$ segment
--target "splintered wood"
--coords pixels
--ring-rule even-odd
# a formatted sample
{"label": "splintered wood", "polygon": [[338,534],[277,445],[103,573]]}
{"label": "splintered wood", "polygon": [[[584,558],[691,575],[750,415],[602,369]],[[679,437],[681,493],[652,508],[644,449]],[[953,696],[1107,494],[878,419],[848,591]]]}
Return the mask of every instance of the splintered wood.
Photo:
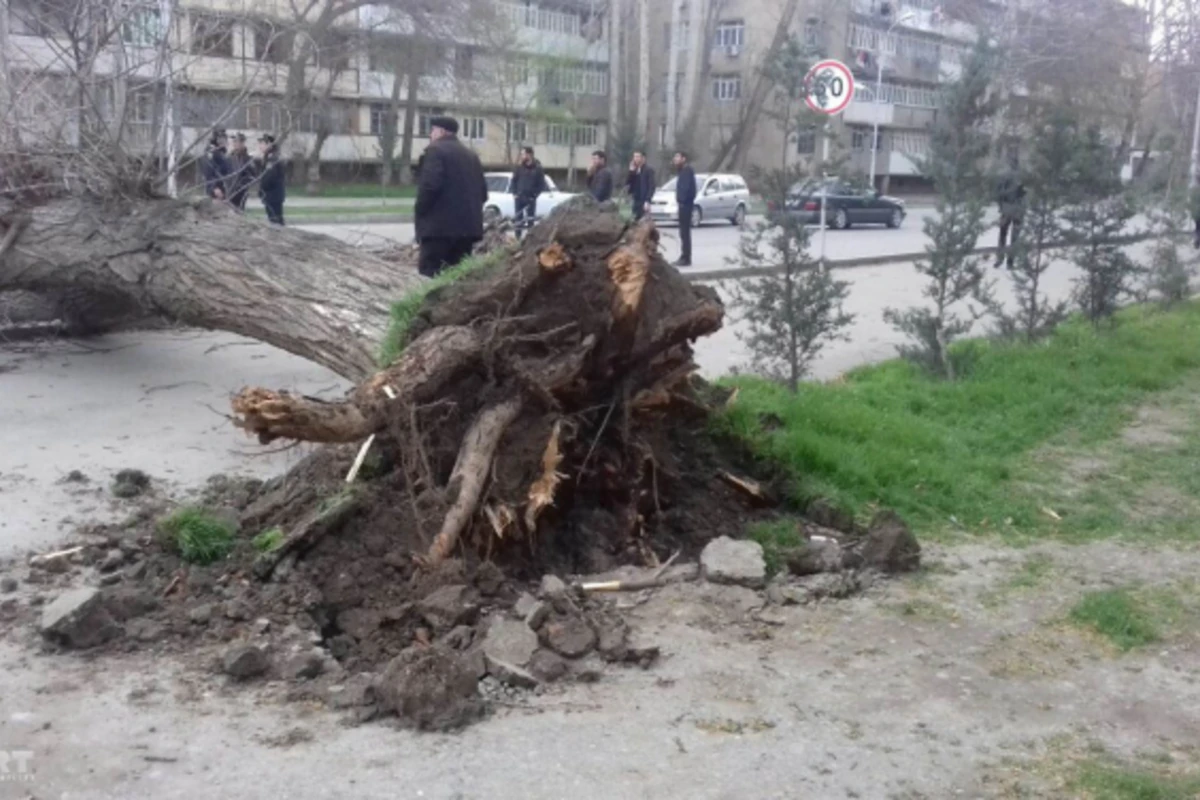
{"label": "splintered wood", "polygon": [[532,533],[536,528],[538,518],[544,509],[553,505],[557,487],[566,476],[558,471],[564,457],[560,451],[561,420],[555,422],[553,429],[542,458],[542,474],[530,487],[525,515],[525,525]]}

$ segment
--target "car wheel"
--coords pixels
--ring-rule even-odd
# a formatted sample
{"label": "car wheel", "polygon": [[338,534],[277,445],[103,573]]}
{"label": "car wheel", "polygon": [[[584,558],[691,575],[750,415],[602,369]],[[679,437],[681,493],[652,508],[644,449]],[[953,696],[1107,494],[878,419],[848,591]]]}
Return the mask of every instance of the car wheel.
{"label": "car wheel", "polygon": [[497,221],[501,216],[499,208],[495,206],[487,206],[484,210],[484,222],[489,223]]}
{"label": "car wheel", "polygon": [[850,223],[847,211],[843,208],[837,210],[834,217],[834,228],[841,230],[845,230],[850,227]]}
{"label": "car wheel", "polygon": [[899,209],[894,209],[891,214],[887,223],[887,227],[894,229],[900,228],[904,218],[903,212]]}
{"label": "car wheel", "polygon": [[703,218],[702,210],[698,205],[692,209],[692,219],[691,223],[693,228],[699,227],[702,224]]}
{"label": "car wheel", "polygon": [[736,208],[734,216],[730,219],[733,225],[740,228],[744,226],[746,218],[746,209],[744,205],[740,205]]}

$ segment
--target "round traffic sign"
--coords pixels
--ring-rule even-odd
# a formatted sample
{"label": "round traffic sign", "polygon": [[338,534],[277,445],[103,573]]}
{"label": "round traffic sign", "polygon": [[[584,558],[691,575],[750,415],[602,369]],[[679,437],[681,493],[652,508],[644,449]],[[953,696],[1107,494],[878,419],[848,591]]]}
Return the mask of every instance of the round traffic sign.
{"label": "round traffic sign", "polygon": [[807,74],[805,80],[807,105],[814,111],[828,115],[838,115],[851,103],[855,90],[855,82],[851,70],[842,62],[835,60],[825,60],[814,65]]}

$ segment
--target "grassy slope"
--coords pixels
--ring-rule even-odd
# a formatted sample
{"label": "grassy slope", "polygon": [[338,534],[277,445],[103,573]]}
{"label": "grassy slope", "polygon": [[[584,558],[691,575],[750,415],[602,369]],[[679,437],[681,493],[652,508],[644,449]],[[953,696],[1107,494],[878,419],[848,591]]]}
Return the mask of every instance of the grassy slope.
{"label": "grassy slope", "polygon": [[795,397],[776,386],[756,379],[738,379],[739,401],[721,422],[727,429],[746,438],[759,455],[784,463],[795,477],[800,498],[822,494],[862,512],[874,504],[893,507],[929,531],[957,523],[970,529],[997,527],[1031,534],[1049,523],[1039,492],[1028,490],[1038,479],[1035,452],[1069,432],[1075,444],[1086,445],[1111,440],[1149,393],[1167,390],[1200,375],[1200,303],[1166,314],[1139,308],[1123,312],[1114,330],[1098,332],[1078,322],[1064,326],[1050,341],[1032,347],[966,342],[974,367],[956,384],[929,379],[904,362],[896,361],[858,370],[836,384],[806,384]]}

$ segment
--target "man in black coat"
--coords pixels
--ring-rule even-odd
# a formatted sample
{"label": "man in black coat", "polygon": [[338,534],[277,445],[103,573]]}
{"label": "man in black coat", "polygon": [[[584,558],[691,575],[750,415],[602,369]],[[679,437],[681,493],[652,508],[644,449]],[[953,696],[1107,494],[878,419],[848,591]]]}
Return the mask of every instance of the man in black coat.
{"label": "man in black coat", "polygon": [[255,160],[255,171],[259,186],[259,195],[270,223],[283,226],[284,222],[283,208],[286,197],[286,172],[285,167],[279,156],[275,137],[269,134],[264,134],[259,139],[260,156]]}
{"label": "man in black coat", "polygon": [[632,199],[634,219],[641,219],[649,210],[650,203],[656,190],[656,178],[653,168],[647,164],[644,152],[635,150],[627,179],[627,187]]}
{"label": "man in black coat", "polygon": [[677,171],[675,195],[678,208],[678,221],[681,246],[681,256],[674,266],[681,267],[690,267],[692,254],[692,222],[697,190],[695,173],[689,162],[688,156],[684,151],[675,152],[673,163]]}
{"label": "man in black coat", "polygon": [[587,185],[589,192],[597,202],[606,202],[612,198],[614,187],[614,181],[612,173],[607,164],[607,154],[602,150],[597,150],[592,155],[592,164],[588,172]]}
{"label": "man in black coat", "polygon": [[475,243],[483,237],[483,209],[488,192],[486,179],[479,157],[457,138],[458,122],[450,117],[436,117],[431,120],[431,143],[426,149],[422,159],[415,210],[415,228],[420,247],[419,270],[422,275],[432,277],[449,267],[456,265],[471,253]]}
{"label": "man in black coat", "polygon": [[207,196],[217,200],[224,200],[228,198],[229,189],[227,183],[232,171],[226,150],[228,139],[224,128],[214,128],[204,158],[201,163],[201,169]]}
{"label": "man in black coat", "polygon": [[245,133],[238,133],[233,136],[232,147],[228,156],[231,173],[227,182],[230,202],[239,213],[244,211],[250,188],[255,183],[256,175],[254,160],[247,149]]}
{"label": "man in black coat", "polygon": [[[1000,228],[995,267],[998,268],[1004,264],[1011,270],[1014,264],[1014,253],[1024,220],[1026,190],[1022,182],[1017,161],[1012,158],[1007,172],[999,179],[996,198],[1000,213]],[[1011,247],[1009,243],[1009,235],[1011,229]]]}
{"label": "man in black coat", "polygon": [[525,219],[530,225],[536,217],[537,199],[547,186],[544,169],[534,156],[534,149],[528,145],[521,148],[521,158],[512,175],[510,190],[514,197],[514,215],[519,231]]}

